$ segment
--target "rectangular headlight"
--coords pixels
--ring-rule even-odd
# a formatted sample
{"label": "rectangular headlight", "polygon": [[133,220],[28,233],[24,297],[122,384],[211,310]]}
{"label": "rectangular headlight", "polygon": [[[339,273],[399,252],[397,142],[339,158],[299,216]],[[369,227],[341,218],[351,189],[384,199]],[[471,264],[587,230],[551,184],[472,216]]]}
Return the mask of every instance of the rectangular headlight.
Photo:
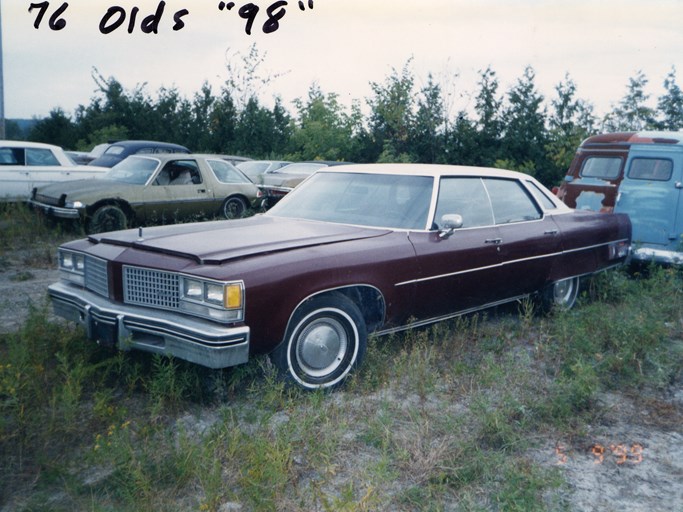
{"label": "rectangular headlight", "polygon": [[69,271],[74,272],[83,272],[85,264],[85,258],[84,254],[61,250],[60,253],[60,269]]}
{"label": "rectangular headlight", "polygon": [[189,279],[185,278],[183,282],[183,294],[185,298],[201,301],[203,296],[204,285],[201,281]]}
{"label": "rectangular headlight", "polygon": [[221,284],[215,284],[207,283],[205,286],[205,295],[204,297],[207,302],[214,304],[221,305],[225,305],[225,295],[226,289],[225,285]]}
{"label": "rectangular headlight", "polygon": [[64,279],[80,285],[84,285],[85,263],[85,254],[61,249],[58,252],[58,265]]}
{"label": "rectangular headlight", "polygon": [[223,282],[198,279],[187,276],[182,276],[182,286],[181,309],[194,314],[218,320],[229,321],[243,320],[244,287],[242,282]]}

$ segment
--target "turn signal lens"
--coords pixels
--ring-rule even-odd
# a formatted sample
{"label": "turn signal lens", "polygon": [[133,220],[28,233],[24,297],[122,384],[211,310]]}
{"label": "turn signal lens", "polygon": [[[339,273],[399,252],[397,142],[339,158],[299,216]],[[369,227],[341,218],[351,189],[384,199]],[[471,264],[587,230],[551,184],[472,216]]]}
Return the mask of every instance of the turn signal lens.
{"label": "turn signal lens", "polygon": [[226,287],[225,294],[225,307],[229,309],[236,309],[242,307],[242,287],[238,284],[231,284]]}

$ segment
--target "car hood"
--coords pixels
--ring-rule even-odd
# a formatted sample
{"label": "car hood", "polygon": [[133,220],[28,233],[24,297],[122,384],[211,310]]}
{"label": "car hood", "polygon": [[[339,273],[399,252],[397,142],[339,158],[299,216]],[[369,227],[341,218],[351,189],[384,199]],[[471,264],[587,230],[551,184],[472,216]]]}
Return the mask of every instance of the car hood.
{"label": "car hood", "polygon": [[37,194],[41,196],[58,198],[65,193],[69,201],[81,200],[91,201],[103,197],[114,197],[125,194],[126,191],[140,189],[142,185],[129,184],[115,181],[97,178],[92,178],[56,183],[43,186],[38,188]]}
{"label": "car hood", "polygon": [[191,259],[201,264],[219,264],[232,260],[263,254],[380,236],[390,233],[387,229],[368,228],[339,224],[264,216],[257,216],[245,219],[162,226],[96,234],[89,237],[90,242],[130,247],[140,250],[179,256]]}

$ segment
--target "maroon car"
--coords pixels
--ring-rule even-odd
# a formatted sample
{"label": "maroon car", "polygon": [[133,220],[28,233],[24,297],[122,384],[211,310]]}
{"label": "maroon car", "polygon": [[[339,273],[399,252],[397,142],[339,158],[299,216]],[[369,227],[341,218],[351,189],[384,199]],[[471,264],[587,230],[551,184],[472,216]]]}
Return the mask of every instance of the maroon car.
{"label": "maroon car", "polygon": [[89,339],[119,347],[167,354],[215,369],[245,363],[253,354],[268,353],[285,378],[305,388],[336,387],[363,359],[368,333],[384,334],[431,323],[529,296],[538,296],[545,305],[573,306],[581,277],[624,263],[629,250],[631,225],[626,215],[573,211],[529,175],[503,170],[448,166],[378,164],[342,166],[319,171],[267,213],[247,219],[157,227],[99,234],[63,245],[58,252],[62,280],[49,288],[56,313],[85,325]]}

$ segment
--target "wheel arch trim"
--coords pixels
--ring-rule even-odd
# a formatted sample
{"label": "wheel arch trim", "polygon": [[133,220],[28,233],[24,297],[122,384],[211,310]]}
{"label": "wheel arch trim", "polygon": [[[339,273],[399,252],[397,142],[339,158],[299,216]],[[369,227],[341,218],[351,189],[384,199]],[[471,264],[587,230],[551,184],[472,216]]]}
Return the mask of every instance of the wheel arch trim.
{"label": "wheel arch trim", "polygon": [[[292,325],[293,318],[296,313],[307,301],[327,295],[341,294],[356,304],[364,319],[369,332],[376,330],[376,328],[384,324],[386,317],[386,301],[383,293],[375,285],[357,283],[321,290],[311,294],[302,299],[292,310],[289,315],[282,337],[278,346],[285,341],[285,336]],[[372,296],[363,296],[362,291],[370,292],[377,301],[377,307],[374,311],[366,309],[368,300],[373,300]]]}

